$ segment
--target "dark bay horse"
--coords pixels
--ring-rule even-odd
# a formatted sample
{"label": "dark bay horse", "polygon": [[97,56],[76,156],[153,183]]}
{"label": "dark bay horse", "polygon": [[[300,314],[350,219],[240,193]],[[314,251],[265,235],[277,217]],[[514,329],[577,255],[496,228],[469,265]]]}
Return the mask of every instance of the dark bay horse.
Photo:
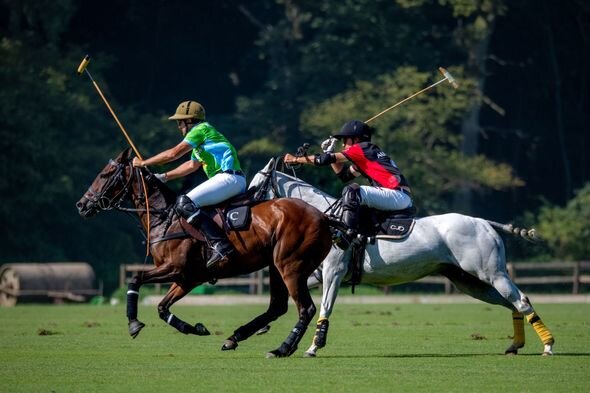
{"label": "dark bay horse", "polygon": [[[296,349],[316,311],[307,286],[307,278],[320,264],[331,249],[331,235],[327,218],[317,209],[301,200],[285,198],[260,202],[251,207],[252,217],[246,230],[228,232],[228,237],[235,249],[227,261],[220,263],[214,271],[209,271],[205,266],[207,246],[205,239],[196,239],[186,233],[185,227],[173,208],[176,195],[145,169],[134,168],[131,164],[129,148],[115,159],[110,161],[97,176],[87,191],[76,205],[81,216],[90,217],[103,210],[112,209],[137,212],[144,227],[149,225],[141,176],[144,175],[150,209],[150,250],[155,265],[153,269],[134,276],[128,286],[127,299],[127,314],[130,334],[134,339],[145,325],[137,319],[137,308],[140,286],[149,283],[172,283],[171,287],[158,306],[159,317],[184,334],[209,335],[208,331],[200,322],[193,326],[181,320],[170,312],[170,307],[198,285],[216,279],[251,273],[269,265],[270,303],[267,311],[237,329],[223,344],[222,350],[235,349],[240,341],[245,340],[257,331],[287,312],[289,294],[297,306],[299,320],[279,348],[268,353],[267,357],[283,357],[291,355]],[[129,209],[121,206],[122,201],[130,201],[134,207]]]}

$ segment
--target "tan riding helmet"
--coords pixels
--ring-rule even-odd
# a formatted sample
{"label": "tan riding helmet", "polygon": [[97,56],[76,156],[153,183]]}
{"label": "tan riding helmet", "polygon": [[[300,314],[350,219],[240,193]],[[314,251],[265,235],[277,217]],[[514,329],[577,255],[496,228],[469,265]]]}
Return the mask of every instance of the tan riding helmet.
{"label": "tan riding helmet", "polygon": [[205,120],[205,110],[203,106],[199,103],[195,101],[183,101],[177,108],[175,114],[169,117],[169,120],[177,120],[194,119]]}

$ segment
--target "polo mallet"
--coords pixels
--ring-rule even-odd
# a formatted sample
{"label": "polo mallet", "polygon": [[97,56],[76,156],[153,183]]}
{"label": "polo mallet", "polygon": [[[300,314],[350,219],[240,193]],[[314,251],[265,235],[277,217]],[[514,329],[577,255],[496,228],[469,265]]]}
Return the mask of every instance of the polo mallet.
{"label": "polo mallet", "polygon": [[450,83],[454,89],[457,89],[459,86],[454,77],[443,67],[439,67],[439,71],[444,77],[444,78],[417,92],[405,98],[399,102],[389,107],[377,114],[365,121],[365,123],[368,123],[379,117],[389,111],[409,100],[426,91],[446,81]]}
{"label": "polo mallet", "polygon": [[[87,68],[90,61],[89,55],[85,55],[77,69],[77,73],[80,75],[84,72],[87,74],[94,86],[115,120],[135,154],[139,159],[144,160],[129,136],[124,127],[118,118],[98,85],[91,75]],[[149,203],[146,184],[142,173],[140,171],[142,184],[144,189],[144,193],[146,205],[147,223],[147,228],[146,255],[146,260],[150,252],[150,214]]]}
{"label": "polo mallet", "polygon": [[90,73],[87,68],[90,61],[89,55],[86,55],[82,60],[77,70],[78,74],[81,75],[84,71],[90,79],[94,86],[97,91],[112,115],[114,119],[123,133],[127,141],[131,147],[138,158],[143,159],[138,150],[134,144],[126,131],[124,127],[118,118],[98,85]]}

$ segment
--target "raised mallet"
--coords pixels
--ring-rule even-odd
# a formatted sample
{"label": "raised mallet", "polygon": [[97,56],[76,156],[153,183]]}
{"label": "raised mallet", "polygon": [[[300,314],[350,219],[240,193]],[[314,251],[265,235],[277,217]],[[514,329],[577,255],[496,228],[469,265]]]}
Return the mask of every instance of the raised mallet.
{"label": "raised mallet", "polygon": [[84,72],[88,75],[95,88],[106,105],[113,117],[123,133],[129,144],[138,158],[143,159],[139,152],[132,141],[121,122],[119,120],[109,103],[102,92],[100,88],[90,73],[87,68],[90,61],[89,55],[86,55],[82,60],[77,70],[78,74],[80,75]]}
{"label": "raised mallet", "polygon": [[447,70],[442,67],[439,67],[439,71],[444,77],[444,78],[409,96],[405,98],[399,102],[389,107],[377,114],[365,121],[365,123],[368,123],[384,114],[405,102],[430,89],[446,81],[447,81],[451,84],[453,88],[457,89],[459,86],[454,77]]}

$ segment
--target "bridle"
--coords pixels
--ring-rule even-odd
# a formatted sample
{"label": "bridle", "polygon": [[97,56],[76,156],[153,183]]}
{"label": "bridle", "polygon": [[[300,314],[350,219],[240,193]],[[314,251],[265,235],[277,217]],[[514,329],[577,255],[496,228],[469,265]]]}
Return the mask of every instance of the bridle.
{"label": "bridle", "polygon": [[[127,211],[130,209],[121,207],[121,204],[129,194],[131,191],[131,185],[136,171],[132,170],[130,175],[126,182],[123,175],[126,165],[111,159],[108,163],[116,167],[114,174],[110,176],[100,192],[93,191],[92,186],[90,186],[84,196],[92,205],[93,208],[100,211],[113,210],[111,209]],[[113,196],[109,197],[107,195],[111,189],[121,183],[124,183],[123,188]]]}

